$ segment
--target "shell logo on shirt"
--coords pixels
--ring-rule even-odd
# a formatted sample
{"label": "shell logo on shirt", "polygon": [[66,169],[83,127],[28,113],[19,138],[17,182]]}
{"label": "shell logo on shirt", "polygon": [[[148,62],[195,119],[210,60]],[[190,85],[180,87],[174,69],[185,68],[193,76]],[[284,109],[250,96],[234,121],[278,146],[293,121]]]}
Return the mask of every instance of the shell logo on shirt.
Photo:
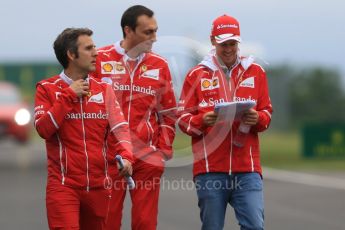
{"label": "shell logo on shirt", "polygon": [[207,79],[206,79],[202,81],[202,88],[207,89],[211,86],[211,84],[209,80]]}
{"label": "shell logo on shirt", "polygon": [[110,63],[106,63],[102,65],[102,73],[103,71],[107,73],[111,73],[113,69],[113,67]]}
{"label": "shell logo on shirt", "polygon": [[122,64],[121,62],[112,61],[109,61],[105,62],[101,62],[101,74],[124,74],[126,73],[126,69],[125,68]]}
{"label": "shell logo on shirt", "polygon": [[213,90],[214,89],[219,88],[219,81],[218,77],[214,77],[211,79],[201,78],[201,91],[209,90]]}

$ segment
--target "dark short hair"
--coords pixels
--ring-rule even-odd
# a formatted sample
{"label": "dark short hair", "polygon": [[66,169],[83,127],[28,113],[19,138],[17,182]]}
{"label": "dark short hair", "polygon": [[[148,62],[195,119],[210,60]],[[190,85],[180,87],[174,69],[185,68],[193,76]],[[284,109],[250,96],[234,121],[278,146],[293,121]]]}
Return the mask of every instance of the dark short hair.
{"label": "dark short hair", "polygon": [[154,14],[154,12],[150,9],[144,6],[140,5],[134,5],[127,9],[123,14],[121,20],[121,25],[124,39],[126,37],[124,29],[126,26],[130,27],[134,32],[137,26],[137,18],[142,15],[145,15],[151,18]]}
{"label": "dark short hair", "polygon": [[77,58],[79,57],[78,50],[78,45],[77,43],[79,36],[84,35],[91,36],[93,33],[93,31],[87,28],[66,28],[66,29],[62,31],[63,32],[59,34],[54,42],[54,45],[53,45],[56,57],[59,62],[63,67],[65,70],[68,66],[68,60],[67,51],[69,51],[74,54],[75,54]]}

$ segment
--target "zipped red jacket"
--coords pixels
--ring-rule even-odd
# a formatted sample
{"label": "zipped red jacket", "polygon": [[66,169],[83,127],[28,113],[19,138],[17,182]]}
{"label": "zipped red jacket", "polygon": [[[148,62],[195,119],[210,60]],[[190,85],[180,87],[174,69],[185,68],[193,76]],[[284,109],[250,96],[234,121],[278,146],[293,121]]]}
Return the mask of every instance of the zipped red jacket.
{"label": "zipped red jacket", "polygon": [[[252,57],[246,58],[239,58],[236,64],[226,76],[215,56],[213,50],[201,63],[189,71],[185,79],[179,103],[179,118],[177,122],[181,130],[192,137],[192,149],[194,157],[193,174],[195,176],[199,174],[211,172],[235,173],[242,172],[255,172],[262,173],[260,161],[260,155],[258,133],[267,129],[271,121],[272,107],[269,95],[267,81],[265,72],[260,65],[254,63]],[[237,147],[231,144],[239,125],[239,121],[234,121],[232,125],[221,124],[217,124],[213,127],[205,127],[202,120],[203,116],[206,112],[213,111],[216,104],[224,102],[237,101],[245,101],[250,100],[257,102],[254,109],[258,111],[259,118],[257,124],[251,128],[246,140],[244,147]]]}
{"label": "zipped red jacket", "polygon": [[136,65],[130,66],[125,50],[120,45],[120,41],[115,44],[103,47],[98,50],[98,54],[96,66],[96,70],[92,75],[96,77],[112,84],[114,91],[122,109],[125,117],[129,124],[133,146],[133,152],[136,159],[152,158],[160,161],[172,158],[172,145],[175,135],[176,109],[176,101],[173,89],[172,81],[167,61],[158,55],[151,52],[142,54],[138,57]]}
{"label": "zipped red jacket", "polygon": [[[45,139],[46,145],[48,165],[48,180],[58,180],[64,185],[76,188],[87,189],[101,187],[111,187],[111,174],[115,174],[116,167],[114,158],[116,154],[120,154],[124,158],[132,162],[132,149],[129,134],[128,123],[124,120],[122,112],[116,101],[116,98],[109,85],[91,77],[86,79],[89,83],[89,95],[80,99],[69,86],[73,81],[63,73],[61,74],[39,82],[36,86],[35,105],[35,127],[39,135]],[[110,144],[113,148],[114,152],[110,152]]]}

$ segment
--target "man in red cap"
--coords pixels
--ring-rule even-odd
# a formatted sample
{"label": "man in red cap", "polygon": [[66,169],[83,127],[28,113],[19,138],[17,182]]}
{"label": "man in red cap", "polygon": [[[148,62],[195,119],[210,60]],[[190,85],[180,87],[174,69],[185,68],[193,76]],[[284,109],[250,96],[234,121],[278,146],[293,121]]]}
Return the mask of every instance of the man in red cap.
{"label": "man in red cap", "polygon": [[[260,157],[258,133],[267,129],[271,121],[272,107],[269,95],[267,81],[265,72],[261,66],[255,63],[253,57],[240,57],[239,52],[239,44],[241,40],[239,22],[234,18],[226,14],[217,18],[213,23],[210,39],[212,44],[215,48],[206,56],[202,62],[190,70],[185,79],[180,99],[178,111],[180,116],[177,122],[181,130],[192,137],[192,143],[194,159],[193,173],[196,186],[203,230],[209,229],[216,230],[223,229],[226,210],[228,203],[232,206],[242,230],[255,230],[264,229],[264,211],[262,173],[260,162]],[[218,120],[218,115],[214,107],[222,102],[249,101],[255,106],[245,111],[239,118],[232,121],[227,125],[222,121]],[[241,131],[248,131],[247,135],[242,133],[245,138],[239,139],[236,134]]]}

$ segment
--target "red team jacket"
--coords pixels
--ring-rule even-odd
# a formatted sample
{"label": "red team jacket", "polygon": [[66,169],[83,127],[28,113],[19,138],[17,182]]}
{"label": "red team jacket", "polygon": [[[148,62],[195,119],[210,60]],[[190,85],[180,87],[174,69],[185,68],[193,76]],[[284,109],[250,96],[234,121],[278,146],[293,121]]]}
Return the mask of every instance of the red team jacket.
{"label": "red team jacket", "polygon": [[[128,124],[124,119],[120,108],[116,102],[115,96],[109,85],[91,77],[87,78],[89,82],[90,94],[80,99],[69,86],[73,81],[63,73],[61,74],[39,82],[36,86],[37,90],[35,100],[35,126],[40,136],[46,140],[46,144],[48,163],[48,180],[61,181],[62,184],[73,187],[87,189],[108,186],[111,174],[117,170],[114,163],[115,154],[118,154],[132,162],[132,154],[128,129]],[[108,145],[112,145],[115,152],[110,152]]]}
{"label": "red team jacket", "polygon": [[136,159],[141,159],[149,157],[157,159],[160,161],[172,158],[172,144],[175,134],[176,99],[174,95],[171,77],[167,62],[166,60],[154,53],[144,53],[139,56],[137,65],[131,72],[128,62],[128,57],[125,53],[125,50],[120,45],[120,41],[115,44],[103,47],[98,50],[98,54],[95,73],[93,75],[111,84],[122,109],[125,117],[129,124],[134,151],[134,155]]}
{"label": "red team jacket", "polygon": [[[181,130],[187,134],[192,136],[192,148],[194,156],[194,163],[193,172],[194,176],[202,173],[213,172],[235,173],[240,172],[257,172],[261,174],[260,155],[258,133],[268,128],[271,120],[272,106],[270,101],[266,76],[265,72],[260,65],[253,63],[253,58],[241,58],[229,73],[231,80],[222,73],[213,54],[209,54],[200,64],[195,67],[187,74],[183,87],[179,104],[179,118],[177,122]],[[254,109],[258,110],[259,118],[258,123],[254,126],[252,126],[244,147],[240,148],[232,145],[232,140],[239,126],[239,121],[235,121],[231,128],[228,128],[226,132],[222,132],[210,134],[212,128],[202,126],[202,118],[205,112],[212,111],[217,103],[232,101],[244,101],[252,100],[256,102]]]}

